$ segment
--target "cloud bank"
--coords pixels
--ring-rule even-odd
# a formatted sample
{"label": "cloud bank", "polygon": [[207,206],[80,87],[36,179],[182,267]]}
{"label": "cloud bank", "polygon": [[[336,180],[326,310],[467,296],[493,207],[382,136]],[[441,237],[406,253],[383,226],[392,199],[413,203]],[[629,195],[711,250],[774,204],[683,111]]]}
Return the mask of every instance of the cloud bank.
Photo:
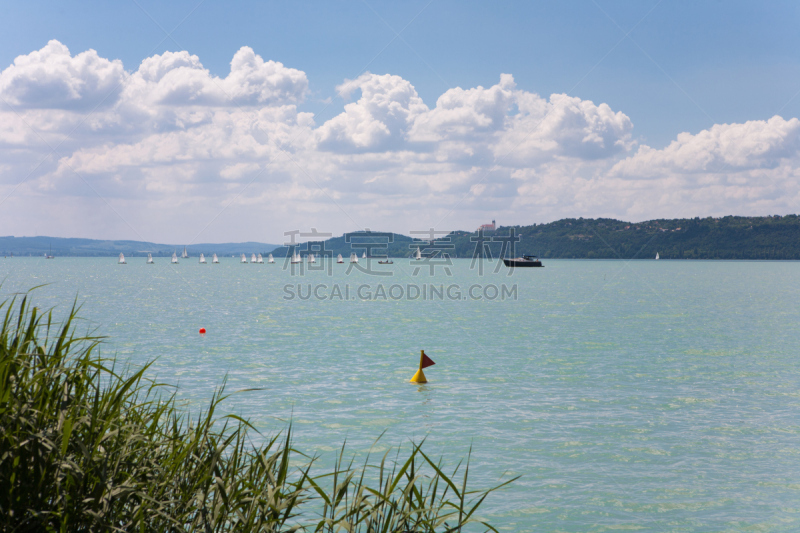
{"label": "cloud bank", "polygon": [[662,150],[636,142],[630,118],[623,111],[565,94],[540,95],[517,87],[512,74],[501,74],[494,86],[449,89],[431,106],[424,102],[410,81],[391,74],[365,73],[335,88],[346,103],[331,104],[342,111],[324,122],[302,108],[310,93],[306,73],[262,57],[247,46],[235,52],[225,78],[212,75],[197,56],[181,51],[148,57],[133,71],[90,50],[73,55],[63,44],[52,40],[40,50],[19,57],[0,73],[0,200],[4,199],[0,219],[5,234],[44,234],[182,242],[193,240],[279,240],[286,230],[315,228],[336,233],[368,227],[404,232],[428,228],[469,229],[492,218],[507,224],[526,224],[570,216],[608,216],[630,219],[726,214],[762,214],[798,211],[797,171],[800,160],[800,120],[779,117],[736,124],[718,124],[695,134],[683,133]]}

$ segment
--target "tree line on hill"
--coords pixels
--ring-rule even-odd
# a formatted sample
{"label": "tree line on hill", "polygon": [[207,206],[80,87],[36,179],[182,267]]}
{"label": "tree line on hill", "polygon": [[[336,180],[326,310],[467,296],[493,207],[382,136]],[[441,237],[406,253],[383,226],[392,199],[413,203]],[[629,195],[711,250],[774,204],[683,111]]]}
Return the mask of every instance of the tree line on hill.
{"label": "tree line on hill", "polygon": [[[531,254],[546,258],[625,259],[653,259],[657,252],[662,259],[700,259],[793,260],[800,259],[800,218],[796,214],[787,216],[743,217],[735,216],[682,219],[659,219],[635,223],[606,218],[594,219],[565,219],[547,224],[526,226],[502,227],[493,232],[487,232],[486,237],[509,235],[512,229],[520,239],[516,246],[516,255]],[[460,233],[452,237],[457,255],[475,252],[475,234]],[[490,248],[495,255],[501,251],[501,242],[492,243]]]}
{"label": "tree line on hill", "polygon": [[[368,256],[411,257],[419,246],[423,256],[446,253],[452,257],[469,258],[479,255],[490,258],[517,256],[528,254],[546,258],[597,259],[653,259],[657,252],[662,259],[699,259],[800,260],[800,217],[793,215],[777,216],[743,217],[735,216],[680,219],[659,219],[635,223],[608,218],[588,219],[564,219],[549,223],[524,226],[504,226],[481,232],[455,231],[432,242],[391,233],[355,232],[321,242],[299,244],[297,248],[301,256],[307,253],[341,255],[346,258],[354,251],[360,258],[365,251]],[[288,247],[279,247],[272,252],[275,257],[285,257]]]}

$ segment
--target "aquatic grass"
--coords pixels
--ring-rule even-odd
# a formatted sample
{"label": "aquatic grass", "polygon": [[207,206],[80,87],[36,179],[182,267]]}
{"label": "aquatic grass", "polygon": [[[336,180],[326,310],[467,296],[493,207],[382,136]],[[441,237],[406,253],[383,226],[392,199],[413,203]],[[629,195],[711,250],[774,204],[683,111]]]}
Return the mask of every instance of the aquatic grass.
{"label": "aquatic grass", "polygon": [[[467,491],[469,457],[464,472],[463,481],[460,489],[453,480],[461,467],[460,462],[450,477],[442,471],[441,463],[434,462],[421,450],[424,442],[412,445],[413,451],[401,466],[399,449],[391,466],[387,465],[389,450],[384,454],[379,464],[370,464],[369,454],[360,468],[354,468],[352,459],[345,465],[345,446],[340,450],[333,472],[313,478],[309,482],[324,502],[322,515],[315,528],[314,532],[409,532],[460,531],[468,524],[482,525],[488,531],[497,531],[491,525],[472,516],[489,494],[514,481],[516,477],[488,490]],[[320,481],[328,481],[329,491],[322,490]],[[451,493],[455,498],[447,497]]]}
{"label": "aquatic grass", "polygon": [[150,363],[138,369],[118,369],[115,362],[98,354],[103,338],[92,334],[76,334],[79,307],[74,302],[64,322],[56,324],[52,311],[44,312],[30,303],[30,293],[0,303],[3,320],[0,332],[0,517],[6,531],[193,531],[338,532],[460,531],[468,523],[494,531],[491,526],[476,519],[474,513],[489,494],[505,484],[483,491],[467,491],[468,458],[460,485],[453,482],[461,465],[449,476],[422,451],[422,443],[413,445],[409,456],[401,459],[399,448],[391,461],[387,451],[376,465],[369,456],[361,466],[345,460],[346,448],[343,444],[332,472],[316,473],[316,460],[292,448],[292,427],[254,446],[248,432],[255,431],[247,421],[235,415],[217,415],[227,397],[224,380],[204,410],[194,416],[178,407],[173,389],[147,378]]}

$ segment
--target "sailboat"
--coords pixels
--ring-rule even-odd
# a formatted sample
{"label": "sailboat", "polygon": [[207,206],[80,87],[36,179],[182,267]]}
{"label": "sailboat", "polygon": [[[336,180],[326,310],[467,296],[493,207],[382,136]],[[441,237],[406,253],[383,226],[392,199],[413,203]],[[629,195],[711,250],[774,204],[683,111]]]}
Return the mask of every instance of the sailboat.
{"label": "sailboat", "polygon": [[252,253],[250,262],[252,263],[256,263],[257,261],[256,255]]}
{"label": "sailboat", "polygon": [[55,257],[52,255],[52,251],[51,246],[50,244],[49,251],[45,256],[46,259],[52,259]]}
{"label": "sailboat", "polygon": [[247,259],[245,254],[243,253],[242,252],[240,262],[243,263],[247,263]]}
{"label": "sailboat", "polygon": [[364,251],[362,257],[363,258],[367,258],[366,251]]}
{"label": "sailboat", "polygon": [[205,264],[207,263],[203,253],[200,254],[199,263],[201,264]]}
{"label": "sailboat", "polygon": [[358,263],[358,258],[355,252],[352,252],[351,255],[350,259],[350,263]]}
{"label": "sailboat", "polygon": [[176,252],[173,252],[173,253],[171,261],[172,264],[178,264],[178,260]]}
{"label": "sailboat", "polygon": [[184,258],[188,258],[189,256],[187,252],[187,250],[185,246],[181,257]]}
{"label": "sailboat", "polygon": [[315,258],[313,254],[309,254],[308,258],[308,262],[309,264],[313,263],[317,263],[316,262]]}
{"label": "sailboat", "polygon": [[268,263],[273,264],[275,262],[272,254],[269,254],[268,257]]}
{"label": "sailboat", "polygon": [[660,258],[658,253],[657,251],[655,258],[657,260],[661,259]]}
{"label": "sailboat", "polygon": [[215,252],[212,257],[212,264],[218,264],[219,262],[218,258]]}
{"label": "sailboat", "polygon": [[154,264],[153,258],[151,253],[148,253],[147,261],[146,264]]}
{"label": "sailboat", "polygon": [[262,254],[258,254],[257,261],[258,264],[262,264],[264,263],[263,259]]}
{"label": "sailboat", "polygon": [[126,264],[125,258],[123,253],[120,253],[119,256],[118,264]]}
{"label": "sailboat", "polygon": [[337,263],[342,264],[340,263],[344,263],[343,259],[341,254],[339,254],[337,258]]}
{"label": "sailboat", "polygon": [[295,251],[294,253],[293,251],[291,262],[293,264],[297,264],[302,262],[302,258],[301,258],[300,254]]}
{"label": "sailboat", "polygon": [[421,252],[419,247],[418,246],[414,256],[415,258],[415,260],[421,260]]}

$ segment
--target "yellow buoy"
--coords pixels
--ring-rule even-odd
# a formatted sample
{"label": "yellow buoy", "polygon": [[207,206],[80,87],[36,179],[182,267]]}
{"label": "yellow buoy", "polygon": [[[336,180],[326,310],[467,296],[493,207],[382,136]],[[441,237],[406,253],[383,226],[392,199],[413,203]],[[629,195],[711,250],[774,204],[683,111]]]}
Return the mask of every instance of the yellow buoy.
{"label": "yellow buoy", "polygon": [[415,383],[427,383],[427,380],[424,373],[422,369],[420,367],[414,375],[410,381],[410,382]]}
{"label": "yellow buoy", "polygon": [[427,383],[427,380],[423,371],[423,368],[426,368],[435,364],[435,362],[426,355],[422,349],[421,352],[419,368],[412,378],[411,378],[410,382],[415,383]]}

